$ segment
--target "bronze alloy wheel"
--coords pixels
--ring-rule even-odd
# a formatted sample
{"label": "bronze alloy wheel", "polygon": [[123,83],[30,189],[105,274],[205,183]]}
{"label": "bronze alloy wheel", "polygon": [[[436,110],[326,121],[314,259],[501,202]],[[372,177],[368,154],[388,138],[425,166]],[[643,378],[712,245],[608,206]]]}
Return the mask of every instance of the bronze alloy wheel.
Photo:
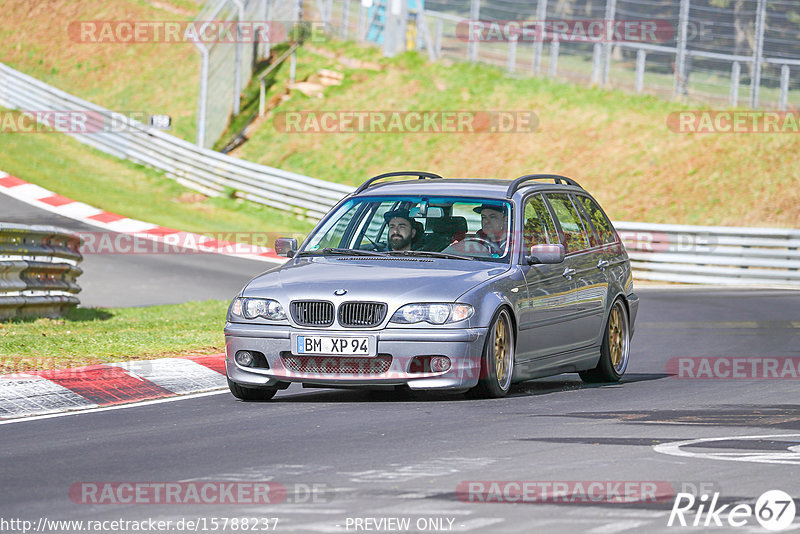
{"label": "bronze alloy wheel", "polygon": [[608,347],[611,364],[615,372],[619,375],[623,374],[627,366],[629,354],[629,343],[630,337],[628,329],[628,321],[626,312],[621,301],[617,300],[614,304],[610,313],[608,324]]}
{"label": "bronze alloy wheel", "polygon": [[495,373],[497,384],[501,390],[505,391],[509,389],[513,368],[513,336],[510,319],[507,310],[502,310],[498,316],[493,329],[494,345],[493,349]]}
{"label": "bronze alloy wheel", "polygon": [[609,382],[618,382],[625,372],[629,361],[630,345],[631,336],[627,311],[624,301],[618,298],[614,302],[611,307],[606,324],[600,349],[600,357],[596,368],[579,371],[579,375],[584,382],[592,383]]}
{"label": "bronze alloy wheel", "polygon": [[469,396],[476,398],[500,398],[505,396],[509,391],[514,370],[514,351],[515,345],[513,325],[509,309],[503,308],[498,311],[489,328],[483,350],[481,365],[481,375],[477,385],[468,392]]}

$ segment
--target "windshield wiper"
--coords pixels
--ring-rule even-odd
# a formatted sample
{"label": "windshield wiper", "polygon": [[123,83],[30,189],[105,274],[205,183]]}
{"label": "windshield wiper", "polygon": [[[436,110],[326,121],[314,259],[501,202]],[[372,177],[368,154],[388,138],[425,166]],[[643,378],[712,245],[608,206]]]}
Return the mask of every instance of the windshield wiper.
{"label": "windshield wiper", "polygon": [[300,252],[298,255],[328,254],[335,255],[362,256],[384,256],[385,253],[377,251],[370,251],[357,249],[337,248],[324,248],[320,250],[308,250]]}
{"label": "windshield wiper", "polygon": [[476,258],[441,252],[414,250],[401,250],[399,251],[390,251],[386,254],[392,255],[411,256],[418,256],[448,259],[474,260]]}

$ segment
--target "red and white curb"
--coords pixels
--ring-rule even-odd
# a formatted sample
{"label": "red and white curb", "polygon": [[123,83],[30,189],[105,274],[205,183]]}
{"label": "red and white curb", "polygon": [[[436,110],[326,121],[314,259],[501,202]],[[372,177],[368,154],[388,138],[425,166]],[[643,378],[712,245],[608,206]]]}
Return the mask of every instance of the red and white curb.
{"label": "red and white curb", "polygon": [[261,246],[217,240],[211,237],[173,229],[129,218],[70,199],[6,173],[0,170],[0,192],[6,195],[41,209],[91,225],[108,231],[126,235],[138,239],[146,239],[165,244],[165,248],[186,249],[207,253],[213,253],[274,263],[283,263],[286,259],[277,255],[273,249]]}
{"label": "red and white curb", "polygon": [[208,355],[102,364],[60,370],[34,371],[0,376],[0,420],[104,407],[214,390],[226,387],[224,354]]}

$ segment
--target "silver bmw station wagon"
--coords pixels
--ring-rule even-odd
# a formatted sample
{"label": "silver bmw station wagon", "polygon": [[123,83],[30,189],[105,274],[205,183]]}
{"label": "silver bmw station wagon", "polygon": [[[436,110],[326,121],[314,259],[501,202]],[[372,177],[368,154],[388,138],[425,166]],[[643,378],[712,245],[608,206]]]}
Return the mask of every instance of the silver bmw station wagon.
{"label": "silver bmw station wagon", "polygon": [[634,292],[629,258],[619,236],[599,204],[574,180],[556,175],[528,175],[512,180],[488,179],[446,179],[428,172],[406,171],[376,175],[338,203],[298,248],[296,239],[277,239],[275,249],[289,261],[252,279],[230,305],[225,326],[227,379],[232,394],[242,400],[267,400],[294,381],[309,387],[354,387],[467,392],[478,397],[504,397],[514,382],[574,371],[586,382],[617,382],[626,371],[639,299]]}

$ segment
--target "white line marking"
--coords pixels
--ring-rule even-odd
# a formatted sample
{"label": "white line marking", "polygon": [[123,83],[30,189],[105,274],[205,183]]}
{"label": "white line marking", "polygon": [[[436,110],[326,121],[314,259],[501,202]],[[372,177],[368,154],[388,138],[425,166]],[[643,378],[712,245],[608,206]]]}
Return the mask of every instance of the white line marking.
{"label": "white line marking", "polygon": [[703,438],[666,443],[653,446],[654,451],[664,454],[682,457],[701,458],[728,461],[734,461],[758,463],[772,463],[777,464],[800,465],[800,453],[797,449],[798,445],[787,445],[786,452],[766,452],[761,453],[750,451],[738,453],[722,452],[691,452],[680,449],[681,447],[704,443],[709,443],[717,441],[738,440],[749,440],[798,437],[800,434],[776,434],[772,435],[730,436],[723,437]]}
{"label": "white line marking", "polygon": [[100,412],[143,406],[172,402],[186,399],[225,394],[230,394],[227,388],[223,390],[198,393],[194,394],[180,395],[174,397],[138,402],[127,404],[73,411],[35,416],[25,417],[7,420],[0,420],[0,425],[10,424],[48,419],[60,417],[81,415]]}
{"label": "white line marking", "polygon": [[638,528],[649,523],[648,522],[635,520],[628,520],[626,521],[617,521],[606,524],[587,531],[588,533],[595,534],[612,534]]}

